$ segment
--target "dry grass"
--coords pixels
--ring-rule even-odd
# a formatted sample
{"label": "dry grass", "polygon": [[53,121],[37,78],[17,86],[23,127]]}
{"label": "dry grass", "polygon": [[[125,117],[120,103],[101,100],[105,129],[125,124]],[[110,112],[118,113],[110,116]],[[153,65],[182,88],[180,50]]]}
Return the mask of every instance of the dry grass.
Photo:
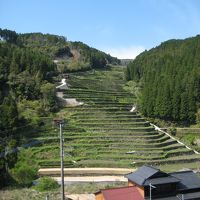
{"label": "dry grass", "polygon": [[[51,191],[47,192],[39,192],[30,188],[5,188],[7,189],[0,190],[0,200],[45,200],[46,195],[48,194],[50,200],[60,200],[60,191],[59,189],[54,192]],[[117,187],[124,186],[125,186],[128,184],[126,183],[115,182],[117,183],[89,183],[73,184],[66,186],[65,187],[65,194],[91,194],[99,190],[100,189]]]}
{"label": "dry grass", "polygon": [[[44,200],[47,194],[47,192],[38,192],[32,189],[24,188],[18,189],[14,189],[10,188],[10,189],[1,190],[0,193],[0,200]],[[59,192],[51,192],[49,195],[50,199],[55,200],[59,199]]]}

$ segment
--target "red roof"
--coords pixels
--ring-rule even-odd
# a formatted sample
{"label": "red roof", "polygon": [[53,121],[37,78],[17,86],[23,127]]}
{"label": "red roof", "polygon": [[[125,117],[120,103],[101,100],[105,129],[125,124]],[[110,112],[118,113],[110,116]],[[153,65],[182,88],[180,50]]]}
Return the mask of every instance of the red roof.
{"label": "red roof", "polygon": [[106,200],[144,200],[144,199],[135,186],[130,186],[128,187],[123,187],[119,188],[107,189],[101,190],[102,193],[105,199]]}

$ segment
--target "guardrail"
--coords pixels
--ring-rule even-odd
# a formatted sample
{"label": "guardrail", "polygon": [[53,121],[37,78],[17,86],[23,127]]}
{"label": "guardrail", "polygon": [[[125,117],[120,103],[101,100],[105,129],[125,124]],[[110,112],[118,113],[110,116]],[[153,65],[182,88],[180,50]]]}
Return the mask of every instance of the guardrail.
{"label": "guardrail", "polygon": [[200,154],[198,151],[192,149],[185,144],[179,140],[172,136],[168,133],[162,130],[161,129],[161,128],[151,123],[149,124],[155,128],[155,130],[156,130],[165,134],[171,138],[173,140],[174,140],[180,144],[186,147],[187,149],[191,150],[196,154]]}

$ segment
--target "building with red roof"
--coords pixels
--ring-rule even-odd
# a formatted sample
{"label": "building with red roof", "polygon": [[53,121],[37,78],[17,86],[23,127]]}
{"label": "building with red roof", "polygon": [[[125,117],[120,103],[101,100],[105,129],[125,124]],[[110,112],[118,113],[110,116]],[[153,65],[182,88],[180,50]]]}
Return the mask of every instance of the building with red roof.
{"label": "building with red roof", "polygon": [[103,189],[98,192],[95,193],[96,200],[144,200],[144,199],[138,190],[137,187],[132,186],[130,187],[123,187],[117,188]]}

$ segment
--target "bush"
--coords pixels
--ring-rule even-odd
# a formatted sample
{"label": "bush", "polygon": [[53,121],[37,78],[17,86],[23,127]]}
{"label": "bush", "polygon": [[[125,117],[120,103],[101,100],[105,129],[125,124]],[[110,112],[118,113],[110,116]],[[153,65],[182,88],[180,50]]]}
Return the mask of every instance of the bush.
{"label": "bush", "polygon": [[16,184],[24,187],[25,186],[31,186],[33,181],[37,178],[37,175],[38,167],[34,159],[33,158],[33,154],[31,150],[32,149],[22,149],[18,156],[18,161],[15,166],[15,167],[10,170],[10,174],[12,178],[15,182]]}
{"label": "bush", "polygon": [[175,127],[171,127],[170,129],[169,127],[169,132],[171,135],[176,136],[176,132],[177,132]]}
{"label": "bush", "polygon": [[18,185],[23,186],[31,186],[33,181],[36,177],[37,173],[37,170],[36,170],[31,166],[26,163],[21,163],[16,166],[16,167],[11,170],[11,175],[12,177]]}
{"label": "bush", "polygon": [[59,186],[59,185],[53,178],[47,177],[43,177],[41,178],[40,178],[36,187],[34,188],[37,190],[41,192],[44,191],[54,190],[58,188]]}

